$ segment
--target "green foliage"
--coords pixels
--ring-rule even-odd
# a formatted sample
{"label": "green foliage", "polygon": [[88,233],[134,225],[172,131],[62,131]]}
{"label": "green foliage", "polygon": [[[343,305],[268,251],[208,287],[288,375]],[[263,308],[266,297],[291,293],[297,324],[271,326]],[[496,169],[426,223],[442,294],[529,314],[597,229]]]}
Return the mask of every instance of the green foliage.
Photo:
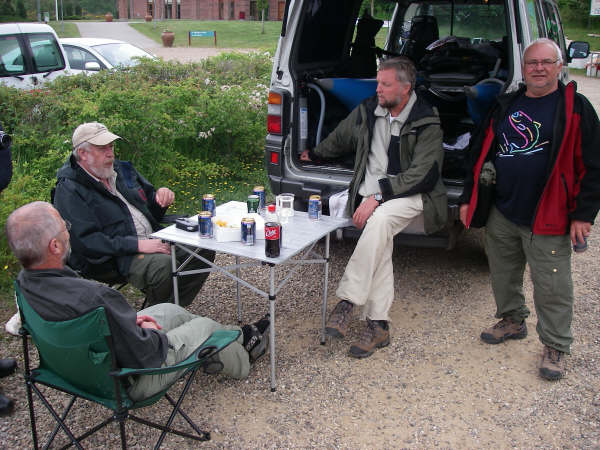
{"label": "green foliage", "polygon": [[22,0],[17,0],[16,5],[16,13],[21,19],[25,19],[27,17],[27,13],[25,8],[24,1]]}
{"label": "green foliage", "polygon": [[[46,89],[27,92],[0,86],[0,113],[5,130],[13,135],[13,151],[14,173],[12,182],[1,195],[0,210],[0,224],[2,228],[9,213],[17,207],[34,200],[49,200],[49,193],[55,182],[56,172],[70,155],[72,131],[82,122],[99,121],[123,138],[116,146],[117,158],[132,161],[138,170],[157,186],[170,186],[176,194],[176,202],[169,212],[196,213],[203,193],[214,192],[219,202],[234,199],[243,200],[254,185],[266,183],[263,162],[267,94],[271,64],[270,56],[263,54],[223,54],[196,64],[144,61],[137,67],[117,72],[104,71],[90,76],[82,75],[58,78]],[[0,286],[7,287],[10,279],[19,269],[2,236],[0,243]]]}

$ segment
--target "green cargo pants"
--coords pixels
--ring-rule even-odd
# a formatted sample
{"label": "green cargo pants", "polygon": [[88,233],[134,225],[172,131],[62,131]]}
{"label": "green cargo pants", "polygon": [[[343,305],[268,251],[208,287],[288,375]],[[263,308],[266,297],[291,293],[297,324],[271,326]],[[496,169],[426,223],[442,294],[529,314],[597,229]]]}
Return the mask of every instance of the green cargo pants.
{"label": "green cargo pants", "polygon": [[[137,315],[147,315],[153,317],[162,328],[168,339],[169,347],[164,365],[173,365],[185,359],[215,331],[220,330],[240,330],[240,327],[222,325],[208,318],[197,316],[174,304],[162,303],[140,311]],[[243,335],[241,333],[239,338],[219,353],[218,357],[223,365],[223,374],[238,379],[244,378],[248,375],[250,368],[249,355],[243,346]],[[180,376],[178,372],[159,375],[145,375],[134,379],[128,393],[133,400],[141,400],[159,392]]]}
{"label": "green cargo pants", "polygon": [[540,340],[543,344],[569,354],[573,339],[571,329],[574,299],[571,272],[571,243],[568,235],[536,235],[527,227],[517,225],[507,219],[494,207],[491,212],[486,227],[486,247],[490,269],[491,281],[497,308],[496,318],[507,318],[519,322],[529,316],[530,312],[526,305],[523,290],[523,276],[526,263],[529,264],[534,290],[533,298],[538,320],[536,329]]}
{"label": "green cargo pants", "polygon": [[[146,305],[151,306],[159,303],[174,302],[171,255],[159,253],[152,254],[137,254],[132,261],[127,281],[146,294]],[[179,304],[184,307],[192,303],[208,276],[209,272],[193,275],[186,275],[178,278]],[[194,257],[182,270],[195,270],[207,268],[210,266]],[[209,261],[214,261],[215,252],[207,250],[202,250],[198,253]],[[189,256],[185,251],[177,249],[176,256],[179,265]]]}

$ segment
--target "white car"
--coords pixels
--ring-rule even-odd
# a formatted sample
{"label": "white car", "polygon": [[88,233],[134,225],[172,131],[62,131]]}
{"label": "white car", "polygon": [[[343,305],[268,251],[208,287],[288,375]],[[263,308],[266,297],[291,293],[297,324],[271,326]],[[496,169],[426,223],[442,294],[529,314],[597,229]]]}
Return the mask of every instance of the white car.
{"label": "white car", "polygon": [[68,62],[58,41],[56,34],[52,28],[46,24],[30,23],[9,23],[0,25],[0,84],[27,90],[39,88],[45,83],[54,79],[59,76],[70,74]]}
{"label": "white car", "polygon": [[72,72],[77,73],[86,72],[93,72],[105,69],[113,69],[133,66],[138,64],[140,58],[158,59],[155,56],[138,47],[123,41],[110,39],[98,38],[64,38],[59,40],[66,53]]}

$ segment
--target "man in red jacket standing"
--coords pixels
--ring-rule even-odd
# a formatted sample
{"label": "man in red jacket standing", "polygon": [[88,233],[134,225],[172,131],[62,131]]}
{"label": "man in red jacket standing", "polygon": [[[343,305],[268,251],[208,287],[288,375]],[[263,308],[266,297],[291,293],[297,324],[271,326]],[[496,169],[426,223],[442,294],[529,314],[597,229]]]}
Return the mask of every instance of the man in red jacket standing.
{"label": "man in red jacket standing", "polygon": [[524,87],[515,92],[502,96],[472,146],[472,168],[466,181],[460,213],[462,222],[468,228],[477,210],[482,207],[478,192],[483,166],[495,168],[494,203],[487,219],[486,240],[492,287],[497,307],[496,316],[501,321],[481,333],[481,339],[488,344],[497,344],[509,339],[524,339],[527,335],[526,319],[529,314],[523,294],[523,277],[525,265],[529,264],[534,290],[534,303],[538,318],[536,330],[544,348],[539,373],[544,379],[557,380],[565,375],[565,354],[569,354],[572,341],[573,286],[571,274],[571,245],[584,244],[600,206],[600,125],[594,108],[584,96],[575,92],[575,82],[564,86],[558,79],[562,66],[561,50],[552,40],[540,38],[526,48],[523,58]]}

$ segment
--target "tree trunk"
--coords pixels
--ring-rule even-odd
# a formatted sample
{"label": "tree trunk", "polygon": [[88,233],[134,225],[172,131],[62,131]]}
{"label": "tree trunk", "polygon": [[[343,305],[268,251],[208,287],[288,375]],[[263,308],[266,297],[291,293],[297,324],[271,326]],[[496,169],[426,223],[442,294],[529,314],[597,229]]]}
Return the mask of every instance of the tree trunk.
{"label": "tree trunk", "polygon": [[265,10],[263,7],[262,12],[262,25],[261,34],[265,34],[264,22],[265,20]]}

